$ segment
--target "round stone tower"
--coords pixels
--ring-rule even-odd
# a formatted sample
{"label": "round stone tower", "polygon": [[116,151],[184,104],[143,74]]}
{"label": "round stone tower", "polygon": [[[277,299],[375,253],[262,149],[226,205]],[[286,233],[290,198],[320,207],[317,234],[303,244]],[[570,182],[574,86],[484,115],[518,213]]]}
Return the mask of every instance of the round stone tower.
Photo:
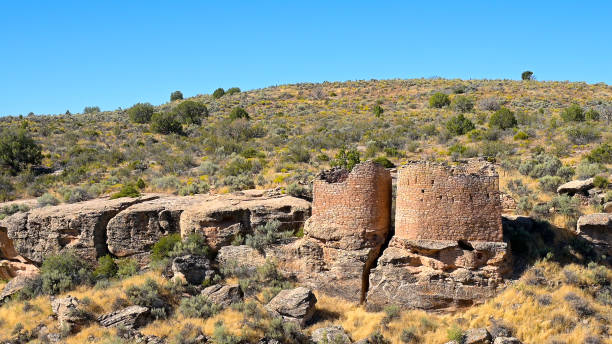
{"label": "round stone tower", "polygon": [[429,240],[477,241],[501,242],[503,238],[501,218],[501,205],[499,191],[499,178],[491,163],[481,160],[472,160],[457,166],[449,166],[437,163],[420,161],[407,164],[399,169],[397,191],[395,237],[412,240],[424,239]]}

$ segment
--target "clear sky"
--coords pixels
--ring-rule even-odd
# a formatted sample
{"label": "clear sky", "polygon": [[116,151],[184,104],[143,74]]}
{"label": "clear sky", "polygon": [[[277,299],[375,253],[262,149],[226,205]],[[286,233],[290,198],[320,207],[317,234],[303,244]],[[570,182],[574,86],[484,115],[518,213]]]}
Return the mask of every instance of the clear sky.
{"label": "clear sky", "polygon": [[518,79],[522,71],[531,69],[539,80],[563,80],[612,83],[612,1],[517,1],[301,1],[130,1],[60,1],[0,0],[0,115],[37,114],[80,112],[86,106],[100,106],[104,111],[129,106],[137,102],[164,103],[172,90],[181,90],[186,97],[211,92],[218,87],[237,86],[244,90],[286,83],[422,77]]}

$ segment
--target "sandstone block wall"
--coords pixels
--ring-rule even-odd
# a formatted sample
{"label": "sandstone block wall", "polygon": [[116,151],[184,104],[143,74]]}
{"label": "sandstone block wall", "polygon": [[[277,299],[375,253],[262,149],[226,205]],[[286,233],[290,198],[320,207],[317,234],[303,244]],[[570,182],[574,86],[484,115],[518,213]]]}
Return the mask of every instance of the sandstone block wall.
{"label": "sandstone block wall", "polygon": [[475,160],[459,166],[450,166],[429,162],[412,162],[399,169],[397,190],[395,226],[395,237],[412,240],[424,239],[431,240],[455,240],[500,242],[503,238],[501,216],[501,206],[499,190],[499,178],[492,165],[480,160]]}
{"label": "sandstone block wall", "polygon": [[378,245],[385,241],[389,229],[390,223],[392,189],[390,173],[383,167],[369,161],[358,165],[349,173],[342,170],[332,170],[322,174],[313,182],[313,193],[312,216],[310,222],[315,226],[306,226],[307,234],[316,238],[326,240],[342,240],[347,237],[351,237],[352,243],[344,242],[350,246],[345,248],[356,249],[364,245],[370,247]]}

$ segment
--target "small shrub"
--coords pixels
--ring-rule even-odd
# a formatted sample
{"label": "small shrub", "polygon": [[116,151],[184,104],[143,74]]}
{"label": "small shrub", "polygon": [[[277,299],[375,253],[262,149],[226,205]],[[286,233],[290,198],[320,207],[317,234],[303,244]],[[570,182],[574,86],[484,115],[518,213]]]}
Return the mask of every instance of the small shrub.
{"label": "small shrub", "polygon": [[51,194],[50,193],[46,193],[41,196],[37,198],[37,202],[40,207],[50,206],[54,206],[59,204],[59,200]]}
{"label": "small shrub", "polygon": [[225,92],[223,88],[217,88],[213,93],[212,95],[214,99],[218,99],[222,97],[225,93]]}
{"label": "small shrub", "polygon": [[564,180],[560,177],[556,176],[543,176],[543,177],[539,179],[539,183],[540,187],[543,191],[552,192],[556,192],[558,186],[562,184]]}
{"label": "small shrub", "polygon": [[229,117],[231,120],[244,119],[250,119],[250,117],[247,111],[244,109],[240,107],[237,107],[231,110]]}
{"label": "small shrub", "polygon": [[580,179],[584,179],[596,176],[596,175],[601,173],[606,172],[606,168],[598,163],[590,163],[583,161],[576,166],[576,174]]}
{"label": "small shrub", "polygon": [[246,245],[261,251],[266,247],[277,242],[282,239],[291,237],[294,234],[290,231],[280,231],[279,229],[281,224],[278,220],[273,220],[268,222],[263,226],[259,226],[255,228],[253,235],[249,234],[246,237]]}
{"label": "small shrub", "polygon": [[49,256],[44,260],[40,270],[40,274],[42,282],[42,292],[53,295],[74,289],[78,285],[91,282],[91,274],[89,268],[83,260],[75,254],[71,252],[66,252]]}
{"label": "small shrub", "polygon": [[140,192],[139,191],[134,185],[129,184],[121,187],[120,191],[112,195],[111,195],[110,199],[115,199],[125,197],[129,197],[136,198],[141,196]]}
{"label": "small shrub", "polygon": [[97,106],[86,106],[83,111],[84,114],[89,114],[96,113],[100,112],[100,108]]}
{"label": "small shrub", "polygon": [[148,278],[143,285],[137,286],[133,285],[127,288],[125,292],[129,301],[133,304],[151,309],[151,314],[157,319],[165,319],[167,315],[166,309],[168,305],[161,295],[161,288],[155,280]]}
{"label": "small shrub", "polygon": [[419,337],[415,334],[416,331],[412,328],[408,329],[403,329],[400,335],[400,339],[402,343],[416,343],[419,341]]}
{"label": "small shrub", "polygon": [[222,321],[215,322],[212,338],[215,344],[237,344],[241,343],[241,339],[235,336],[228,332]]}
{"label": "small shrub", "polygon": [[181,100],[183,99],[183,95],[182,92],[177,90],[177,91],[172,92],[170,96],[170,101],[172,102],[177,100]]}
{"label": "small shrub", "polygon": [[302,198],[307,199],[311,199],[312,195],[309,188],[306,187],[297,183],[292,183],[288,185],[287,184],[286,193],[294,197]]}
{"label": "small shrub", "polygon": [[463,113],[467,112],[472,111],[474,107],[474,103],[472,99],[468,97],[464,96],[455,96],[452,101],[451,104],[451,108],[452,108],[456,111]]}
{"label": "small shrub", "polygon": [[136,187],[141,190],[145,189],[146,188],[146,184],[142,178],[139,178],[136,183]]}
{"label": "small shrub", "polygon": [[383,156],[381,156],[374,159],[373,158],[373,162],[382,166],[386,168],[392,168],[396,166],[387,158]]}
{"label": "small shrub", "polygon": [[149,103],[137,103],[127,110],[128,115],[129,119],[133,122],[142,124],[150,122],[152,116],[154,112],[154,106]]}
{"label": "small shrub", "polygon": [[448,106],[451,102],[449,96],[443,93],[439,92],[437,92],[432,95],[429,99],[429,103],[430,107],[435,108],[441,108],[445,106]]}
{"label": "small shrub", "polygon": [[134,259],[130,258],[122,258],[124,259],[119,259],[115,261],[117,267],[117,271],[116,275],[120,278],[124,278],[132,276],[137,274],[139,270],[138,262]]}
{"label": "small shrub", "polygon": [[203,117],[208,117],[209,113],[208,108],[204,104],[188,100],[187,101],[181,102],[174,110],[180,121],[185,124],[193,124],[200,125]]}
{"label": "small shrub", "polygon": [[500,109],[501,108],[500,103],[500,102],[497,98],[493,97],[489,97],[489,98],[482,99],[478,104],[478,105],[481,110],[490,111],[496,111]]}
{"label": "small shrub", "polygon": [[599,163],[608,164],[612,163],[612,144],[606,143],[602,143],[602,144],[593,149],[586,157],[587,161],[594,163]]}
{"label": "small shrub", "polygon": [[375,331],[377,332],[372,333],[368,339],[368,343],[373,344],[391,344],[391,342],[384,337],[381,332]]}
{"label": "small shrub", "polygon": [[588,303],[588,302],[581,297],[574,293],[571,292],[566,294],[564,298],[570,305],[580,318],[592,316],[595,312],[592,307]]}
{"label": "small shrub", "polygon": [[447,329],[447,337],[449,341],[455,341],[460,344],[464,342],[464,331],[459,328],[455,326],[451,327],[452,328]]}
{"label": "small shrub", "polygon": [[186,317],[197,318],[201,318],[206,319],[213,316],[219,312],[220,312],[221,308],[220,306],[214,304],[208,300],[206,296],[200,295],[196,295],[196,296],[185,298],[181,300],[179,307],[179,311]]}
{"label": "small shrub", "polygon": [[600,119],[600,115],[599,112],[592,108],[585,112],[585,119],[591,121],[597,121]]}
{"label": "small shrub", "polygon": [[523,71],[521,75],[521,79],[525,81],[533,80],[534,78],[533,72],[531,71]]}
{"label": "small shrub", "polygon": [[506,108],[502,108],[496,111],[491,117],[489,121],[489,126],[503,130],[515,127],[517,125],[517,121],[513,112]]}
{"label": "small shrub", "polygon": [[566,108],[562,111],[560,115],[562,119],[566,122],[570,122],[572,121],[577,122],[584,121],[585,119],[584,111],[582,107],[581,107],[577,104],[572,104],[572,105]]}
{"label": "small shrub", "polygon": [[596,141],[601,136],[599,130],[595,127],[591,125],[585,124],[581,124],[568,127],[565,131],[568,139],[574,144],[579,145],[587,144]]}
{"label": "small shrub", "polygon": [[18,130],[4,130],[0,136],[0,164],[7,169],[10,173],[14,175],[32,165],[40,164],[42,160],[42,147],[38,144],[29,136],[25,130],[22,129]]}
{"label": "small shrub", "polygon": [[157,243],[154,244],[152,248],[152,253],[151,257],[153,261],[160,261],[166,258],[170,257],[170,253],[174,248],[177,243],[181,241],[180,234],[176,233],[160,238]]}
{"label": "small shrub", "polygon": [[354,166],[360,163],[360,153],[355,149],[351,149],[347,150],[343,146],[336,155],[334,160],[331,162],[331,166],[344,168],[351,172]]}
{"label": "small shrub", "polygon": [[527,140],[529,137],[529,135],[523,131],[519,131],[513,136],[514,140]]}
{"label": "small shrub", "polygon": [[183,133],[182,127],[181,123],[177,119],[175,113],[154,113],[151,118],[151,131],[165,135],[174,133],[179,135]]}
{"label": "small shrub", "polygon": [[197,182],[189,184],[188,184],[184,186],[180,187],[178,191],[179,195],[183,196],[199,194],[203,194],[207,193],[210,189],[210,187],[207,183],[201,182]]}
{"label": "small shrub", "polygon": [[454,135],[462,135],[474,129],[475,129],[475,125],[467,118],[463,114],[459,114],[458,116],[453,117],[446,123],[446,127],[449,132]]}
{"label": "small shrub", "polygon": [[597,175],[599,176],[595,176],[593,182],[594,186],[599,188],[604,189],[608,187],[609,183],[609,182],[606,177],[601,176]]}
{"label": "small shrub", "polygon": [[211,252],[206,241],[206,239],[202,234],[198,233],[191,233],[184,240],[176,242],[170,252],[168,252],[167,256],[172,257],[187,255],[189,254],[194,255],[211,256]]}
{"label": "small shrub", "polygon": [[110,255],[106,255],[99,258],[98,261],[98,265],[94,271],[94,277],[101,279],[108,279],[112,278],[116,276],[118,271],[118,266]]}
{"label": "small shrub", "polygon": [[229,88],[225,93],[226,95],[230,96],[234,94],[240,93],[241,92],[240,88],[236,87],[231,87],[233,88]]}
{"label": "small shrub", "polygon": [[373,108],[373,114],[376,116],[374,117],[380,118],[384,112],[384,109],[378,104],[376,104]]}

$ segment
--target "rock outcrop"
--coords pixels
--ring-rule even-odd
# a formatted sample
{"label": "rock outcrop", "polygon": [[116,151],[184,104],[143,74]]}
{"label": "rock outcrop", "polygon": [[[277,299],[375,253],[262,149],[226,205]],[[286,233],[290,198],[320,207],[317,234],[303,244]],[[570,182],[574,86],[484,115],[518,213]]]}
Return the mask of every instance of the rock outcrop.
{"label": "rock outcrop", "polygon": [[120,327],[126,329],[134,329],[143,326],[151,320],[148,308],[134,305],[118,311],[105,314],[99,317],[97,320],[102,327]]}
{"label": "rock outcrop", "polygon": [[23,273],[19,274],[10,280],[4,287],[0,293],[0,304],[26,287],[33,281],[39,277],[39,272],[34,272],[32,273]]}
{"label": "rock outcrop", "polygon": [[75,333],[79,331],[89,320],[90,316],[80,308],[81,304],[77,298],[76,298],[69,295],[65,297],[52,299],[51,306],[53,312],[57,318],[60,325],[66,327],[70,332]]}
{"label": "rock outcrop", "polygon": [[207,257],[198,255],[185,255],[173,259],[171,267],[173,273],[173,277],[183,280],[183,279],[190,284],[195,285],[200,285],[203,281],[207,280],[211,281],[216,273],[212,268],[209,260]]}
{"label": "rock outcrop", "polygon": [[339,344],[352,344],[350,337],[346,333],[342,326],[337,325],[328,327],[320,328],[313,331],[311,337],[314,342],[318,344],[326,344],[330,343]]}
{"label": "rock outcrop", "polygon": [[311,319],[314,314],[317,300],[314,294],[310,289],[303,287],[299,287],[291,290],[283,290],[276,295],[265,307],[270,314],[274,316],[281,317],[286,321],[294,322],[303,327]]}
{"label": "rock outcrop", "polygon": [[612,258],[612,213],[597,213],[595,214],[583,215],[578,219],[577,226],[577,234],[584,239],[591,243],[600,253]]}
{"label": "rock outcrop", "polygon": [[234,284],[232,285],[214,285],[206,288],[202,290],[201,295],[206,296],[212,303],[220,306],[224,308],[228,307],[232,304],[240,302],[243,300],[243,292],[238,284]]}
{"label": "rock outcrop", "polygon": [[38,272],[38,268],[26,259],[19,255],[15,249],[12,240],[8,237],[6,228],[0,227],[0,279],[8,280],[13,278],[20,274],[33,274]]}
{"label": "rock outcrop", "polygon": [[278,220],[281,224],[280,230],[296,230],[301,227],[310,215],[310,203],[305,200],[286,195],[279,194],[273,190],[249,190],[226,195],[214,195],[184,210],[180,218],[181,235],[184,237],[192,233],[201,233],[206,239],[208,246],[215,251],[230,244],[237,235],[245,235],[252,232],[254,228],[273,220]]}
{"label": "rock outcrop", "polygon": [[587,195],[587,191],[594,187],[594,178],[590,178],[585,180],[574,180],[561,185],[557,189],[557,193],[562,194],[568,194],[569,196],[573,196],[576,194],[580,194]]}
{"label": "rock outcrop", "polygon": [[235,246],[231,245],[229,246],[225,246],[220,249],[216,257],[216,261],[218,264],[221,272],[231,272],[238,268],[245,270],[245,273],[253,274],[259,266],[263,265],[266,261],[266,258],[258,251],[250,246],[244,245]]}
{"label": "rock outcrop", "polygon": [[108,222],[120,212],[135,204],[156,198],[159,196],[144,196],[139,198],[99,199],[77,203],[46,207],[33,209],[24,213],[18,213],[5,219],[0,223],[0,227],[6,228],[8,236],[13,242],[15,250],[22,256],[38,264],[42,263],[45,256],[71,249],[88,261],[94,261],[98,257],[109,253],[106,243],[107,236],[106,231]]}

